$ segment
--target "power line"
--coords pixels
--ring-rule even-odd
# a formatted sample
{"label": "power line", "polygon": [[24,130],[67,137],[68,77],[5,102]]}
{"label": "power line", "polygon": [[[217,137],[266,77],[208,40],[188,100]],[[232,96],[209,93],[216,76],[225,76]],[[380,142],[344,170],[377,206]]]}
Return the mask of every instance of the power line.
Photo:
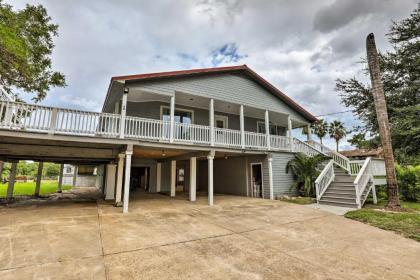
{"label": "power line", "polygon": [[319,115],[314,116],[317,117],[332,115],[341,114],[343,113],[350,112],[353,110],[345,110],[347,111],[336,112]]}

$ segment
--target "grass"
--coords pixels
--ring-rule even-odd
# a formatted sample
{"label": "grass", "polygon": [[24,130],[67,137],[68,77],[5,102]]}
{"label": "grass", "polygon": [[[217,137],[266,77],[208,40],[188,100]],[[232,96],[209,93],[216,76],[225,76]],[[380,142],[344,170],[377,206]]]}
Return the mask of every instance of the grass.
{"label": "grass", "polygon": [[386,204],[386,201],[382,200],[376,205],[370,204],[366,204],[364,208],[359,210],[351,211],[345,214],[345,217],[352,219],[386,230],[393,231],[402,235],[405,237],[413,239],[420,242],[420,202],[409,202],[401,201],[401,207],[412,210],[405,212],[392,212],[384,211],[383,209]]}
{"label": "grass", "polygon": [[[16,196],[21,195],[33,195],[35,191],[35,187],[36,183],[34,182],[16,182],[14,188],[14,192],[12,193]],[[58,188],[58,182],[56,181],[50,180],[46,180],[41,182],[40,190],[40,194],[43,195],[56,192]],[[0,184],[0,198],[2,198],[6,197],[8,185],[7,183],[3,184]],[[66,190],[71,189],[71,186],[62,185],[62,190]]]}
{"label": "grass", "polygon": [[283,197],[278,199],[281,201],[289,202],[291,203],[303,205],[306,204],[311,204],[316,202],[317,201],[313,198],[307,197],[291,197],[287,198]]}

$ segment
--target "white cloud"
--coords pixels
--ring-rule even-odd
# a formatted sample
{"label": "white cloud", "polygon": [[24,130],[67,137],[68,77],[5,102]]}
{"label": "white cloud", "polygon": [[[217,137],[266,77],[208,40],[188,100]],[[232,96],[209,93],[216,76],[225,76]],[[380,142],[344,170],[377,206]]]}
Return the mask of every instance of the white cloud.
{"label": "white cloud", "polygon": [[[112,0],[98,1],[8,0],[11,4],[21,8],[26,2],[43,4],[55,22],[60,26],[53,57],[54,67],[66,74],[68,87],[51,90],[44,104],[95,110],[100,110],[111,76],[190,68],[210,67],[217,63],[221,65],[246,64],[316,115],[347,110],[340,103],[340,99],[334,89],[336,79],[359,75],[361,66],[358,62],[364,55],[366,34],[375,32],[378,47],[382,50],[390,48],[385,35],[392,20],[398,20],[407,16],[417,5],[416,0],[384,1],[350,1],[342,0],[298,1],[208,0],[193,1],[187,0],[176,1],[162,0],[158,1]],[[350,128],[355,121],[350,113],[330,117],[341,119]],[[235,55],[217,52],[224,46],[234,47]]]}

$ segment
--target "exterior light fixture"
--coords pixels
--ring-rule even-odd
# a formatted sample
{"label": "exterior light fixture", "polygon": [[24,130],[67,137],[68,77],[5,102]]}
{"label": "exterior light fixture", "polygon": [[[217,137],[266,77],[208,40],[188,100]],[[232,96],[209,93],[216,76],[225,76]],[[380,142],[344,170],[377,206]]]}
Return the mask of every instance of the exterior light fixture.
{"label": "exterior light fixture", "polygon": [[162,157],[164,157],[166,156],[165,150],[162,150],[162,155],[161,153]]}
{"label": "exterior light fixture", "polygon": [[128,94],[129,92],[129,88],[125,87],[127,88],[124,88],[124,94]]}

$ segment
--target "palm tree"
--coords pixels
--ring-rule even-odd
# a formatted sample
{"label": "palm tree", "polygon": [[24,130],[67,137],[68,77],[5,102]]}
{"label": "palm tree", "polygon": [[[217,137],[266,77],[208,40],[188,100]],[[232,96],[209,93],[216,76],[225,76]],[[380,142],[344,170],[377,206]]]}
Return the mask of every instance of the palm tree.
{"label": "palm tree", "polygon": [[327,135],[328,131],[328,124],[324,119],[320,119],[318,122],[313,125],[313,129],[315,134],[317,135],[320,140],[320,143],[323,144],[323,138]]}
{"label": "palm tree", "polygon": [[329,129],[329,131],[330,137],[335,139],[336,143],[336,149],[338,153],[339,142],[346,134],[346,130],[344,127],[343,123],[337,120],[335,120],[330,124]]}
{"label": "palm tree", "polygon": [[388,202],[387,206],[391,208],[399,207],[400,205],[394,160],[389,126],[387,109],[383,87],[380,75],[379,61],[373,32],[367,36],[366,43],[368,64],[369,68],[372,86],[372,93],[373,95],[381,142],[384,152],[384,157],[386,173],[388,196]]}
{"label": "palm tree", "polygon": [[289,161],[286,166],[286,173],[292,172],[297,178],[291,188],[296,188],[298,192],[302,195],[309,196],[314,193],[314,183],[319,173],[317,166],[323,161],[328,158],[319,154],[315,156],[311,157],[307,156],[302,153],[297,153],[294,159]]}

